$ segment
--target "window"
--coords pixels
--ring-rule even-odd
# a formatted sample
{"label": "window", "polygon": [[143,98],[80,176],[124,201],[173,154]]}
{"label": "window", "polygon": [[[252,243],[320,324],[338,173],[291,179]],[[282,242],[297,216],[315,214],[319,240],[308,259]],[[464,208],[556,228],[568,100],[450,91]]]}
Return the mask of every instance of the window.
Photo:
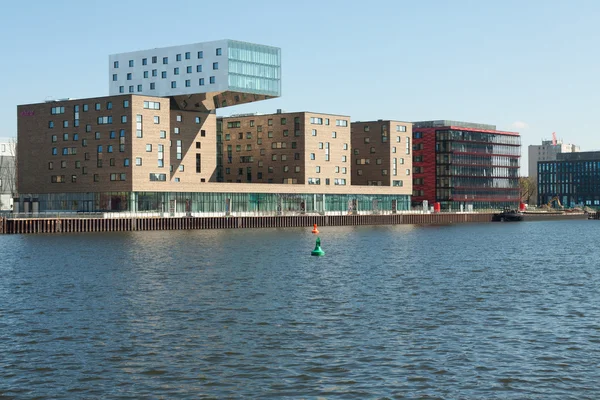
{"label": "window", "polygon": [[147,65],[147,58],[143,58],[142,61],[142,65]]}
{"label": "window", "polygon": [[129,87],[129,93],[134,93],[134,87],[135,86],[131,85]]}
{"label": "window", "polygon": [[176,88],[176,81],[171,81],[171,88]]}
{"label": "window", "polygon": [[158,76],[157,74],[157,70],[155,69],[153,69],[152,72],[152,77],[156,77]]}
{"label": "window", "polygon": [[396,131],[399,132],[406,132],[406,126],[400,125],[396,125]]}
{"label": "window", "polygon": [[144,71],[143,74],[143,78],[147,78],[149,77],[149,73],[148,71]]}
{"label": "window", "polygon": [[365,137],[364,139],[364,143],[366,144],[370,143],[370,139],[369,137]]}
{"label": "window", "polygon": [[53,169],[53,162],[49,162],[48,165],[48,169],[51,170]]}
{"label": "window", "polygon": [[316,166],[316,173],[320,173],[321,171],[321,167],[320,166]]}
{"label": "window", "polygon": [[153,121],[154,119],[154,124],[159,124],[160,122],[160,117],[158,116],[154,116]]}
{"label": "window", "polygon": [[180,172],[184,172],[184,165],[179,165],[178,170]]}
{"label": "window", "polygon": [[164,65],[168,64],[168,57],[163,57],[163,64],[166,64]]}
{"label": "window", "polygon": [[180,132],[179,127],[174,127],[174,134],[179,134]]}
{"label": "window", "polygon": [[63,136],[63,141],[67,141],[69,137],[68,133],[64,133]]}
{"label": "window", "polygon": [[166,79],[167,77],[167,73],[166,71],[162,71],[161,73],[161,77],[162,79]]}
{"label": "window", "polygon": [[175,67],[174,70],[174,75],[179,75],[179,67]]}
{"label": "window", "polygon": [[222,50],[221,48],[217,48],[216,50],[216,54],[217,56],[221,56],[222,54]]}
{"label": "window", "polygon": [[119,93],[123,93],[125,92],[124,87],[125,86],[119,86]]}
{"label": "window", "polygon": [[401,180],[394,180],[392,184],[392,186],[401,187],[403,186],[403,181]]}
{"label": "window", "polygon": [[313,137],[314,136],[317,136],[317,131],[316,129],[312,129],[311,133]]}
{"label": "window", "polygon": [[129,67],[134,67],[134,60],[129,60]]}
{"label": "window", "polygon": [[97,140],[101,139],[101,133],[99,132],[95,132],[95,139]]}
{"label": "window", "polygon": [[127,116],[122,116],[121,118],[121,122],[123,123],[127,123]]}
{"label": "window", "polygon": [[287,119],[285,118],[281,118],[280,123],[281,121],[281,125],[286,125],[287,123]]}
{"label": "window", "polygon": [[192,73],[192,66],[187,66],[186,69],[186,73]]}
{"label": "window", "polygon": [[199,86],[203,86],[204,84],[204,78],[200,78],[199,81]]}
{"label": "window", "polygon": [[347,162],[347,157],[346,156],[342,156],[342,162]]}
{"label": "window", "polygon": [[123,108],[129,108],[129,102],[128,100],[124,100],[123,103]]}
{"label": "window", "polygon": [[68,128],[69,124],[68,120],[64,120],[66,121],[63,121],[63,128]]}
{"label": "window", "polygon": [[112,102],[107,102],[106,107],[107,110],[111,110],[112,108]]}
{"label": "window", "polygon": [[191,85],[191,80],[185,80],[185,87],[190,87]]}
{"label": "window", "polygon": [[166,139],[166,131],[162,130],[161,129],[159,136],[162,139]]}
{"label": "window", "polygon": [[112,153],[113,151],[113,147],[112,145],[108,145],[107,147],[107,151],[108,153]]}
{"label": "window", "polygon": [[157,63],[157,56],[152,56],[152,62],[153,64]]}
{"label": "window", "polygon": [[315,160],[316,159],[315,154],[316,153],[310,153],[310,158],[311,160]]}
{"label": "window", "polygon": [[363,129],[364,129],[364,132],[368,132],[370,131],[370,127],[367,125],[365,125]]}
{"label": "window", "polygon": [[181,54],[176,54],[176,61],[181,61],[182,59],[182,58]]}
{"label": "window", "polygon": [[142,92],[142,85],[140,84],[138,85],[137,86],[137,92]]}
{"label": "window", "polygon": [[347,127],[348,125],[348,121],[346,120],[337,120],[336,118],[336,126],[338,126]]}
{"label": "window", "polygon": [[414,132],[414,135],[413,135],[415,139],[419,139],[422,138],[422,132]]}
{"label": "window", "polygon": [[349,144],[345,143],[343,145],[343,150],[348,150],[348,145]]}
{"label": "window", "polygon": [[118,61],[114,61],[113,66],[115,68],[119,68],[119,63]]}
{"label": "window", "polygon": [[166,174],[150,173],[149,176],[149,180],[152,181],[166,181]]}
{"label": "window", "polygon": [[188,60],[191,58],[191,53],[189,52],[185,52],[185,59]]}
{"label": "window", "polygon": [[132,80],[132,73],[127,73],[127,80]]}
{"label": "window", "polygon": [[396,142],[399,143],[401,142],[401,137],[399,136],[396,137]]}
{"label": "window", "polygon": [[61,168],[67,168],[67,161],[63,160],[62,162],[61,160]]}
{"label": "window", "polygon": [[203,57],[203,51],[198,51],[197,56],[198,59],[202,59]]}
{"label": "window", "polygon": [[140,157],[136,157],[136,166],[141,166],[142,164],[142,158]]}
{"label": "window", "polygon": [[407,176],[411,174],[411,170],[410,169],[406,169],[406,174]]}
{"label": "window", "polygon": [[144,109],[149,109],[160,110],[160,102],[144,101],[143,106]]}
{"label": "window", "polygon": [[146,152],[152,152],[152,144],[146,144]]}
{"label": "window", "polygon": [[115,81],[119,80],[118,79],[118,75],[117,74],[113,74],[112,76],[112,80]]}
{"label": "window", "polygon": [[211,84],[215,84],[215,76],[211,76],[209,79],[209,83]]}
{"label": "window", "polygon": [[336,131],[332,132],[332,138],[336,138],[337,137],[337,133],[335,132]]}
{"label": "window", "polygon": [[155,83],[153,82],[151,83],[150,84],[150,90],[155,90]]}
{"label": "window", "polygon": [[52,135],[51,140],[52,143],[57,142],[57,135]]}
{"label": "window", "polygon": [[214,62],[213,65],[213,70],[218,70],[219,68],[218,62]]}
{"label": "window", "polygon": [[196,124],[200,124],[201,122],[201,118],[197,116],[195,118],[195,122]]}

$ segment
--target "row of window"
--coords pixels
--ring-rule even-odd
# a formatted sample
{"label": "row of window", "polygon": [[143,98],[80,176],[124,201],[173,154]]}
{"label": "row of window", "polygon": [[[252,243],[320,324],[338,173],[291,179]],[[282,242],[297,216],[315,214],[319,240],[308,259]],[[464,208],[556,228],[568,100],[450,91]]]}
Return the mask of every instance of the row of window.
{"label": "row of window", "polygon": [[[150,76],[154,77],[158,76],[158,69],[154,69],[150,71],[148,70],[142,72],[143,79],[147,79],[151,77]],[[199,73],[203,72],[203,68],[201,64],[196,65],[195,72]],[[194,72],[192,66],[187,66],[185,69],[185,73],[190,74]],[[133,73],[126,73],[126,80],[130,81],[134,79]],[[173,75],[180,75],[180,71],[181,72],[179,67],[175,67],[173,70]],[[212,70],[218,70],[219,66],[218,62],[214,62],[212,66]],[[161,71],[161,78],[167,78],[167,71]],[[112,74],[112,81],[118,81],[118,74]]]}
{"label": "row of window", "polygon": [[[176,61],[179,62],[183,60],[183,59],[187,60],[191,60],[191,52],[184,52],[182,58],[182,54],[176,54]],[[154,64],[158,63],[158,56],[152,56],[150,59],[151,63]],[[222,48],[216,48],[215,52],[216,56],[222,56]],[[162,57],[162,64],[165,65],[169,63],[169,57]],[[197,59],[203,59],[203,51],[197,51]],[[130,68],[135,66],[135,60],[129,60],[128,65]],[[148,58],[142,58],[142,65],[148,65]],[[114,61],[113,68],[119,68],[119,61]]]}
{"label": "row of window", "polygon": [[[330,121],[329,118],[310,117],[311,124],[323,125],[323,121],[325,125],[330,125]],[[241,121],[227,121],[227,128],[241,128]],[[348,125],[348,120],[336,120],[336,126],[340,126],[344,127]],[[287,117],[281,117],[280,122],[281,125],[287,125]],[[294,117],[294,124],[300,124],[300,117]],[[255,124],[255,120],[249,120],[249,126],[254,128]],[[273,119],[267,119],[268,126],[273,126]],[[262,128],[260,125],[257,127]]]}
{"label": "row of window", "polygon": [[[387,176],[388,174],[388,170],[386,169],[381,169],[381,175],[383,176]],[[358,169],[357,168],[356,173],[358,176],[362,176],[363,175],[363,171],[362,169]],[[397,169],[393,169],[392,171],[392,175],[395,176],[397,176]],[[406,169],[405,172],[408,177],[411,173],[411,171],[410,169]]]}
{"label": "row of window", "polygon": [[[126,181],[126,173],[111,173],[109,176],[110,181]],[[51,183],[64,183],[67,181],[65,175],[51,175]],[[93,182],[101,182],[100,174],[93,174]],[[71,182],[76,184],[77,180],[77,175],[71,175]],[[87,173],[84,167],[81,174],[86,175]]]}
{"label": "row of window", "polygon": [[[131,84],[128,88],[128,93],[134,93],[137,91],[138,93],[143,91],[143,85],[138,83],[137,87]],[[215,75],[208,78],[210,84],[215,84],[216,80]],[[148,85],[150,90],[156,90],[156,83],[152,82]],[[198,86],[205,86],[205,79],[200,77],[199,81]],[[170,87],[173,89],[177,87],[177,81],[171,81]],[[191,80],[187,79],[189,80],[185,80],[184,85],[186,87],[191,87]],[[119,93],[125,93],[125,86],[119,86]]]}
{"label": "row of window", "polygon": [[[402,125],[396,125],[396,132],[406,132],[407,130],[406,126]],[[365,125],[363,128],[364,132],[370,132],[370,127],[369,125]],[[386,133],[387,127],[386,125],[381,125],[381,131],[382,133]]]}

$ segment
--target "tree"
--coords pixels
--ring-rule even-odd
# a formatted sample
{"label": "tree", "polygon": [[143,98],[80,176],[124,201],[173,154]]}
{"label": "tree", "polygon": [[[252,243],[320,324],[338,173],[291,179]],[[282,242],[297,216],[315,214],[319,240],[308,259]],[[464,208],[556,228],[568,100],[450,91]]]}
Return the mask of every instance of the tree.
{"label": "tree", "polygon": [[532,196],[536,193],[536,182],[530,177],[519,177],[520,198],[523,203],[530,204]]}

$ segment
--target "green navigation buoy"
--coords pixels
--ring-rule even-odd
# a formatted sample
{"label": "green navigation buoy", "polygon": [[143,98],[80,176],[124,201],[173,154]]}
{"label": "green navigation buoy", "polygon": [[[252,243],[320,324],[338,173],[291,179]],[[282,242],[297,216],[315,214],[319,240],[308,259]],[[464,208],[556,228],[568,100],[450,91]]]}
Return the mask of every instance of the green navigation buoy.
{"label": "green navigation buoy", "polygon": [[320,245],[321,243],[319,238],[316,239],[316,244],[315,248],[311,253],[312,256],[324,256],[325,254]]}

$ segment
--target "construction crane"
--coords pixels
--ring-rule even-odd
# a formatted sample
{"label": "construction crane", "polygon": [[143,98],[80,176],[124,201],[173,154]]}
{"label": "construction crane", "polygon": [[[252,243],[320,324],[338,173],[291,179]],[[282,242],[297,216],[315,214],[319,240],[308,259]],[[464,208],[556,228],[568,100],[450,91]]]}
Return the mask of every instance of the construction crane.
{"label": "construction crane", "polygon": [[554,131],[552,134],[552,145],[555,146],[557,145],[557,141],[556,134]]}

